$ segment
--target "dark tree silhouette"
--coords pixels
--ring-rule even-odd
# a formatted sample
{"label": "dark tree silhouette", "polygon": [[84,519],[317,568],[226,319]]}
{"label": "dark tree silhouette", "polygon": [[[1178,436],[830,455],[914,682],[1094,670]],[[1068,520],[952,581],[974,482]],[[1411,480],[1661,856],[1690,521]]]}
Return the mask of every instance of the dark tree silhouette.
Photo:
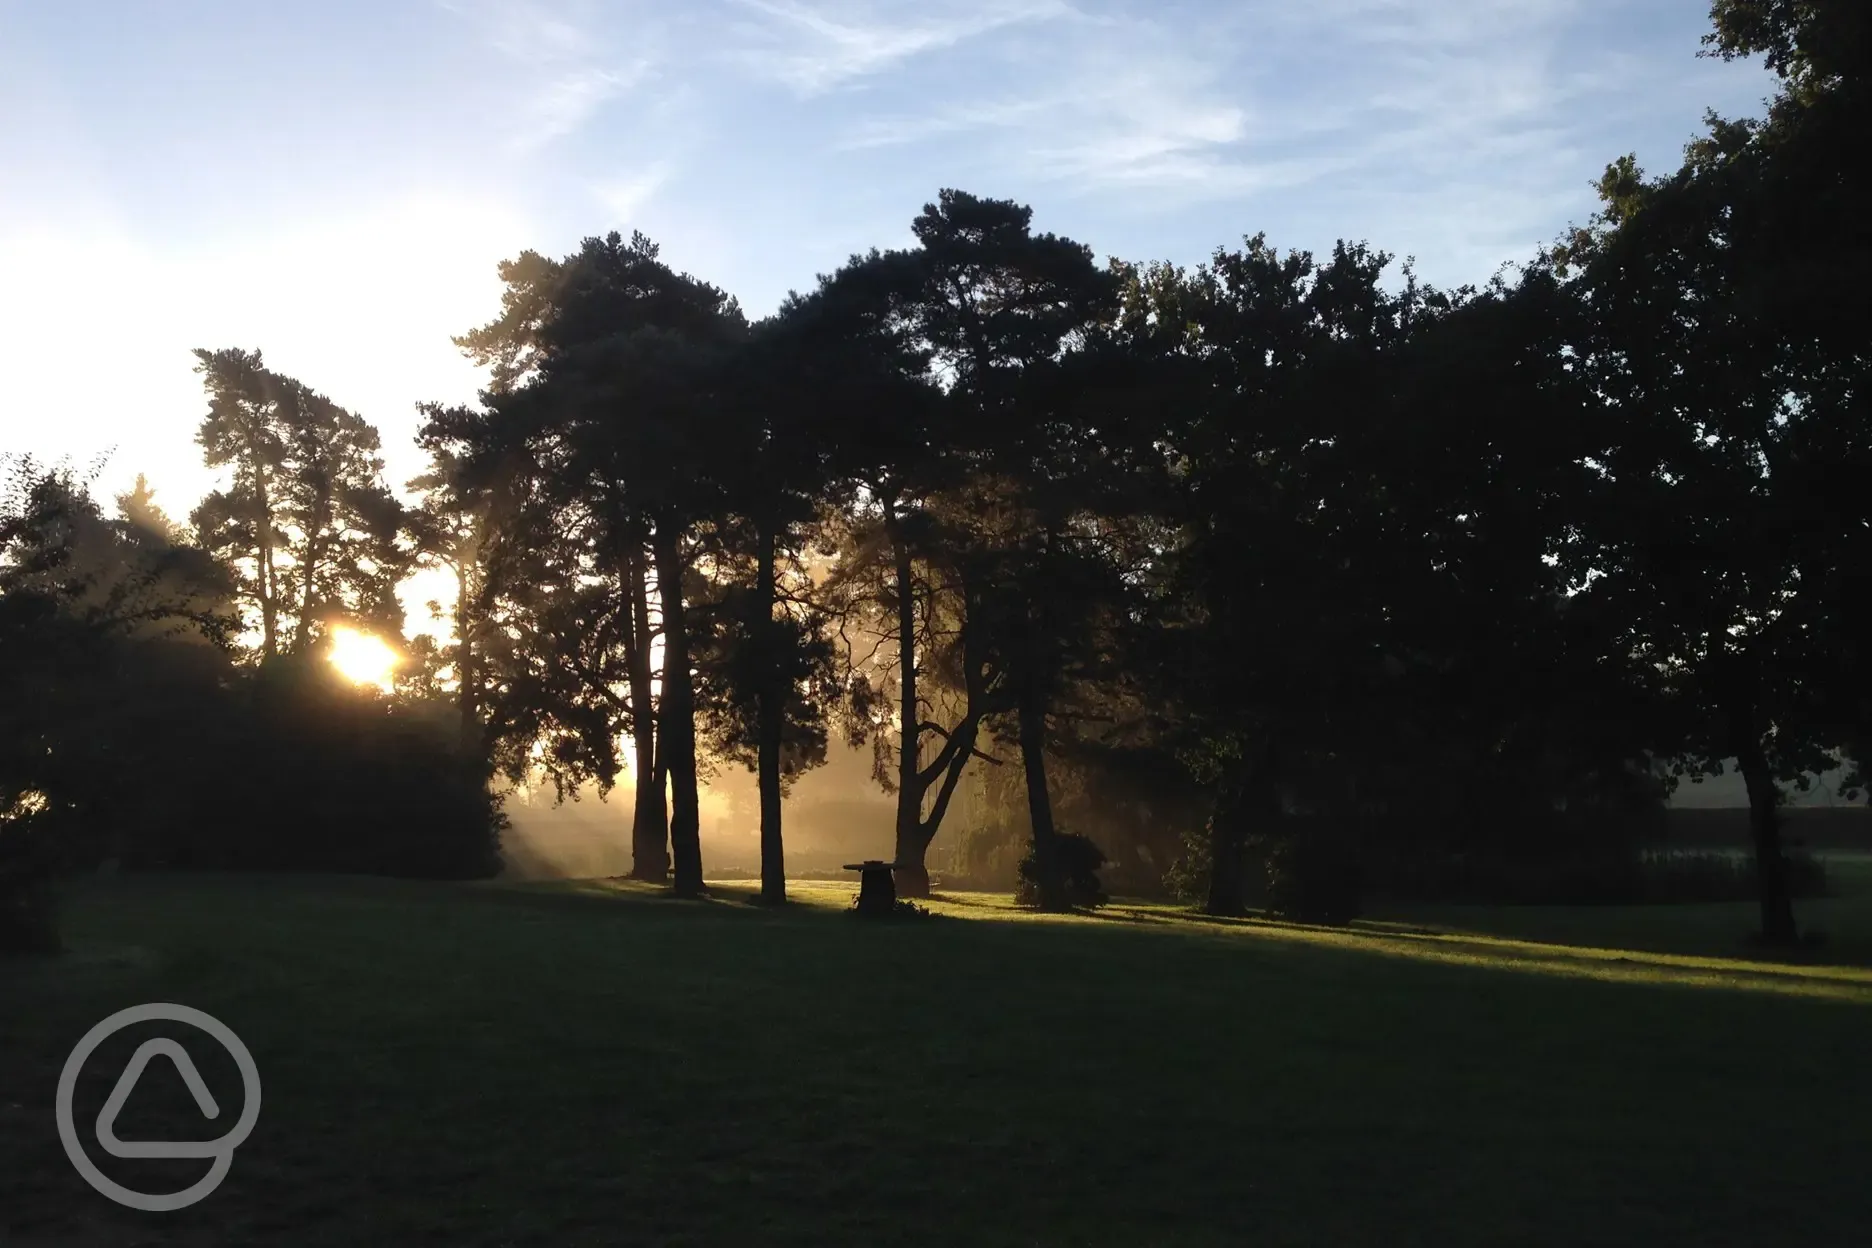
{"label": "dark tree silhouette", "polygon": [[[612,612],[613,628],[636,697],[629,704],[616,695],[608,670],[583,671],[579,683],[586,701],[644,718],[650,586],[659,609],[663,662],[655,718],[655,763],[646,785],[640,743],[638,792],[656,791],[667,774],[670,795],[669,832],[676,891],[688,896],[701,892],[696,706],[688,586],[702,542],[723,513],[720,473],[723,448],[732,446],[731,377],[747,331],[737,304],[720,290],[662,265],[648,238],[587,238],[579,253],[555,263],[529,252],[501,269],[509,287],[502,318],[462,338],[464,349],[493,366],[497,385],[487,396],[492,415],[486,435],[493,444],[524,448],[562,533],[572,533],[583,577],[624,610]],[[609,784],[616,768],[609,729],[604,744],[575,761],[573,773]],[[638,846],[649,851],[657,809],[640,803]],[[660,877],[654,854],[645,852],[637,873]]]}
{"label": "dark tree silhouette", "polygon": [[412,551],[402,539],[403,508],[383,482],[377,430],[300,382],[266,369],[259,351],[228,350],[195,352],[211,404],[197,437],[209,467],[228,467],[232,484],[209,494],[193,513],[192,522],[203,545],[237,572],[243,598],[258,608],[261,628],[260,649],[264,657],[306,649],[316,621],[350,618],[400,638],[404,616],[395,591],[411,567]]}

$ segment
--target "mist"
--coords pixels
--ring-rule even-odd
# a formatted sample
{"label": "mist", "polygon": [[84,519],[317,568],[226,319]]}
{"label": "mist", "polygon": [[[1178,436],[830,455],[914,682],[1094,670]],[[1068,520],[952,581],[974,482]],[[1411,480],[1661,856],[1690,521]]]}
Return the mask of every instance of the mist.
{"label": "mist", "polygon": [[[508,794],[506,810],[512,825],[503,836],[504,876],[523,880],[601,878],[626,875],[631,867],[631,830],[635,777],[627,771],[608,795],[600,797],[594,785],[558,804],[550,787]],[[835,742],[829,747],[826,764],[798,778],[785,802],[786,851],[789,875],[837,871],[844,863],[892,856],[895,801],[872,779],[869,749],[853,749]],[[734,763],[716,763],[716,773],[700,786],[701,836],[704,859],[710,876],[732,876],[759,872],[759,802],[755,774]]]}

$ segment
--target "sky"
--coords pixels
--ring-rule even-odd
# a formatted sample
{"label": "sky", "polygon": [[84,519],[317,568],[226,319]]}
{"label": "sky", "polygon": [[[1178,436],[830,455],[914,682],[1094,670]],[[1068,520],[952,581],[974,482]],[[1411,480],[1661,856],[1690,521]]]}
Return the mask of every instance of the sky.
{"label": "sky", "polygon": [[1276,245],[1325,252],[1342,236],[1415,259],[1420,277],[1441,286],[1483,281],[1594,211],[1591,184],[1609,160],[1630,150],[1655,171],[1673,168],[1706,109],[1756,115],[1771,83],[1761,67],[1697,58],[1708,0],[539,0],[334,0],[293,6],[240,0],[0,0],[0,449],[107,462],[96,488],[108,495],[144,471],[178,519],[214,481],[192,440],[205,405],[190,348],[244,346],[379,425],[394,485],[421,470],[411,441],[419,400],[470,401],[481,380],[449,340],[497,311],[497,262],[529,248],[564,255],[586,235],[641,229],[662,245],[665,260],[731,290],[756,317],[856,252],[908,243],[910,220],[944,186],[1032,204],[1037,228],[1076,237],[1098,255],[1193,264],[1260,231]]}

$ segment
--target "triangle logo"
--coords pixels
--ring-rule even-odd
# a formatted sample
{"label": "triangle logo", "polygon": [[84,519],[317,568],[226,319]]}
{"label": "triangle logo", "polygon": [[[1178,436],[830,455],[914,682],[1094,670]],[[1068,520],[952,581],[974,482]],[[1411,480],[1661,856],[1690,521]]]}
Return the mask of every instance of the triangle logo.
{"label": "triangle logo", "polygon": [[187,1051],[173,1039],[157,1038],[146,1041],[136,1050],[106,1101],[98,1117],[96,1131],[100,1146],[110,1155],[121,1158],[204,1158],[217,1156],[222,1141],[122,1141],[115,1135],[115,1121],[151,1060],[159,1055],[169,1058],[204,1116],[211,1121],[219,1116],[219,1108]]}

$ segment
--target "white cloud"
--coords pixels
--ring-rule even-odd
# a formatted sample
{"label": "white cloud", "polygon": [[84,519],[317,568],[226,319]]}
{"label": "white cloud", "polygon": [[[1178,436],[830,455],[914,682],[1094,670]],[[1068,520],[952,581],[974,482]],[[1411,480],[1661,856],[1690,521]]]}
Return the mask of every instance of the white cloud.
{"label": "white cloud", "polygon": [[740,49],[735,58],[756,75],[777,80],[805,95],[817,94],[856,78],[877,73],[915,56],[942,49],[1005,28],[1073,14],[1065,0],[1001,0],[964,4],[808,4],[798,0],[733,0],[736,5],[764,19],[747,28],[757,46]]}
{"label": "white cloud", "polygon": [[620,71],[602,70],[588,67],[571,69],[543,81],[535,86],[520,108],[514,135],[508,142],[509,150],[523,152],[543,146],[582,127],[602,106],[620,95],[641,78],[648,65],[641,62]]}
{"label": "white cloud", "polygon": [[1148,20],[1076,17],[996,50],[1005,72],[981,75],[991,81],[1020,83],[984,101],[965,102],[921,114],[905,113],[867,119],[851,129],[838,144],[849,151],[970,136],[985,158],[1026,175],[1037,175],[1082,190],[1126,188],[1182,198],[1238,193],[1251,187],[1293,182],[1310,164],[1253,159],[1257,110],[1226,78],[1227,57],[1199,31],[1170,31]]}
{"label": "white cloud", "polygon": [[1317,205],[1320,228],[1425,243],[1425,253],[1472,260],[1520,255],[1554,234],[1598,168],[1668,107],[1709,81],[1710,64],[1693,60],[1694,33],[1664,61],[1656,40],[1633,36],[1631,10],[1617,0],[1352,0],[1162,7],[1138,0],[1036,27],[1009,27],[942,65],[945,80],[920,93],[932,103],[917,107],[915,86],[898,92],[897,109],[850,121],[833,145],[856,162],[888,146],[926,151],[945,166],[1050,183],[1121,210],[1160,211],[1282,193],[1272,206]]}
{"label": "white cloud", "polygon": [[653,42],[654,29],[647,20],[638,24],[635,55],[623,56],[597,22],[598,13],[587,4],[567,3],[552,6],[520,0],[436,0],[438,7],[474,27],[483,42],[509,62],[511,82],[510,129],[503,146],[511,154],[530,153],[582,128],[599,110],[643,81],[654,63],[644,45]]}
{"label": "white cloud", "polygon": [[665,162],[659,161],[640,171],[628,176],[598,183],[594,188],[594,194],[620,228],[631,228],[631,223],[643,207],[666,183],[670,175],[670,166]]}

